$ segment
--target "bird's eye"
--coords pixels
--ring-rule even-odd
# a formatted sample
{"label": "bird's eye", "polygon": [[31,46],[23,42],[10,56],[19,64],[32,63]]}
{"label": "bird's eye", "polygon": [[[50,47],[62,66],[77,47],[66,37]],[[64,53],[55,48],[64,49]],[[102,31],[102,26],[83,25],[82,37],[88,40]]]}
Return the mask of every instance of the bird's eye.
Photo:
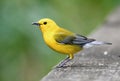
{"label": "bird's eye", "polygon": [[48,23],[46,22],[42,23],[45,25]]}

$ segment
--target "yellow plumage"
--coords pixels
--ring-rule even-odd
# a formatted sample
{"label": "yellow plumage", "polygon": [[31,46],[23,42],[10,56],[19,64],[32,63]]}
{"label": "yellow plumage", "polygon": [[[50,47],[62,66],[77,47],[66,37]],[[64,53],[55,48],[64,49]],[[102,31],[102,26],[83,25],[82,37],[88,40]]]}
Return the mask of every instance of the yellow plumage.
{"label": "yellow plumage", "polygon": [[[95,39],[88,39],[88,38],[81,35],[76,34],[62,28],[57,25],[53,20],[46,18],[40,20],[36,23],[33,23],[33,25],[38,25],[43,35],[43,38],[45,42],[48,46],[54,50],[63,54],[67,54],[69,56],[66,60],[66,61],[63,62],[58,66],[63,67],[65,63],[71,59],[73,59],[74,55],[72,55],[78,52],[78,51],[82,50],[85,45],[88,44],[87,46],[91,46],[92,44],[92,42],[94,46],[95,43],[96,45],[99,44],[99,45],[102,44],[111,44],[109,43],[101,42],[97,42],[96,43]],[[93,42],[94,40],[95,42]],[[91,44],[89,44],[90,42]]]}
{"label": "yellow plumage", "polygon": [[[68,33],[63,31],[63,29],[60,28],[54,31],[50,31],[50,32],[44,32],[43,36],[46,43],[49,47],[51,47],[53,50],[57,51],[63,54],[68,54],[70,57],[71,60],[73,58],[73,54],[74,54],[82,49],[80,46],[77,45],[69,45],[69,44],[66,44],[67,45],[57,42],[55,39],[57,38],[57,39],[60,39],[60,36],[58,34],[60,34],[62,32],[62,33],[68,34]],[[61,30],[61,31],[60,31]],[[60,31],[60,32],[59,31]]]}
{"label": "yellow plumage", "polygon": [[70,59],[73,59],[73,54],[74,54],[82,49],[80,46],[76,45],[72,45],[66,44],[68,45],[62,44],[57,42],[56,39],[62,40],[60,39],[64,38],[61,36],[64,35],[66,37],[72,35],[74,36],[74,33],[71,32],[62,28],[61,28],[58,26],[57,25],[55,22],[50,19],[43,19],[39,21],[40,24],[44,24],[42,23],[47,22],[48,25],[40,25],[40,29],[42,32],[44,40],[48,46],[54,50],[63,54],[68,54],[70,57]]}

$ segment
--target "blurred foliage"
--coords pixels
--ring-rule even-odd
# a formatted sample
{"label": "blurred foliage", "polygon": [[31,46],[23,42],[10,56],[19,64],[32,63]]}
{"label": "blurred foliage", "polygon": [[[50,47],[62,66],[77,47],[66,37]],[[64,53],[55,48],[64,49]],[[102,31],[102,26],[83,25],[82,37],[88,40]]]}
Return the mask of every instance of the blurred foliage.
{"label": "blurred foliage", "polygon": [[80,34],[86,35],[91,32],[94,28],[104,21],[106,15],[120,3],[120,0],[0,0],[0,81],[37,81],[51,70],[52,67],[65,57],[65,55],[59,55],[61,54],[55,52],[50,49],[45,45],[41,35],[41,33],[38,28],[31,25],[32,22],[37,21],[42,18],[47,17],[51,18],[56,21],[59,25]]}

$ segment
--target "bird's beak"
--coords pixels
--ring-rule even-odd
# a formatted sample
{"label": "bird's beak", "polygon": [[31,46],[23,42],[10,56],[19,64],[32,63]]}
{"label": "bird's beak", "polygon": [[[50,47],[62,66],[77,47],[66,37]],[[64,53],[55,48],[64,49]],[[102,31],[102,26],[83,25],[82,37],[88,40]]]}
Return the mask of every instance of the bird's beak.
{"label": "bird's beak", "polygon": [[41,25],[37,22],[33,22],[32,25],[40,26]]}

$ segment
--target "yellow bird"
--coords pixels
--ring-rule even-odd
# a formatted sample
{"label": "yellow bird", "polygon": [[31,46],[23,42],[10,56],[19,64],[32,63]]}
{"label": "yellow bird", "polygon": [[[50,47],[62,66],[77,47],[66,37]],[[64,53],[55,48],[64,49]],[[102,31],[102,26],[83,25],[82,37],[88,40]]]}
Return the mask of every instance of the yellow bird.
{"label": "yellow bird", "polygon": [[48,18],[43,18],[45,19],[42,19],[37,22],[32,23],[32,25],[36,25],[39,26],[40,29],[42,33],[43,37],[44,40],[47,45],[54,50],[63,54],[67,54],[68,56],[64,61],[60,63],[58,67],[64,67],[67,62],[74,58],[74,54],[75,54],[80,51],[84,48],[93,47],[91,46],[97,45],[101,45],[106,44],[111,45],[112,43],[97,41],[94,39],[90,39],[86,37],[72,32],[67,30],[60,27],[52,20]]}

